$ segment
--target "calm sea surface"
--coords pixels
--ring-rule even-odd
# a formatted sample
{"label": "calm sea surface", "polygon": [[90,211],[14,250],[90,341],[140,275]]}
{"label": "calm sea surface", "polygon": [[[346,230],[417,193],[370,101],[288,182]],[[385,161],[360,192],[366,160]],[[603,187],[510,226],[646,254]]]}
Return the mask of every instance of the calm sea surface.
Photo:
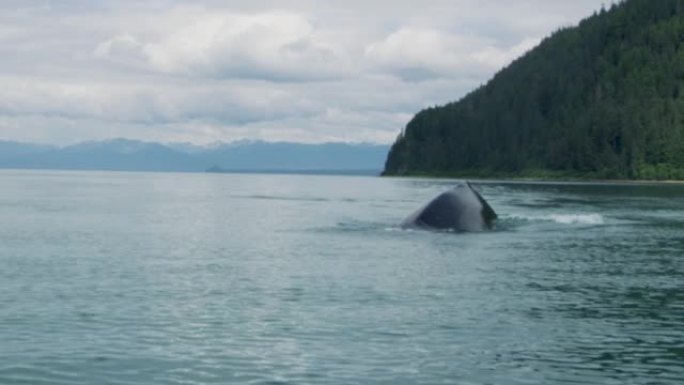
{"label": "calm sea surface", "polygon": [[684,384],[684,186],[475,183],[500,216],[496,231],[479,234],[436,233],[399,230],[398,222],[453,183],[448,181],[319,176],[0,171],[0,384],[672,384]]}

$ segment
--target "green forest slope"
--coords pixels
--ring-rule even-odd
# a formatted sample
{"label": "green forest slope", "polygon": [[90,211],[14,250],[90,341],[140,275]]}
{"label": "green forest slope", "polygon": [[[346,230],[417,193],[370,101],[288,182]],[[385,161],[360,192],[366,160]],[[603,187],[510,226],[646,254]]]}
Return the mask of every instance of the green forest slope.
{"label": "green forest slope", "polygon": [[628,0],[584,20],[577,27],[560,30],[545,40],[536,48],[501,71],[488,83],[457,102],[421,111],[410,121],[389,152],[384,175],[512,176],[542,176],[647,179],[684,179],[684,0]]}

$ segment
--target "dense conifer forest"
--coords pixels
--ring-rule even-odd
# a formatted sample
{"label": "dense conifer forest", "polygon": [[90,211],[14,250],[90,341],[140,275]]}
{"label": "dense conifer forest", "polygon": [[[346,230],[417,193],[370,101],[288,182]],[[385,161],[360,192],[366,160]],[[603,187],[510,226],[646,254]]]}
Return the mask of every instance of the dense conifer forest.
{"label": "dense conifer forest", "polygon": [[559,30],[534,49],[502,70],[491,80],[459,101],[419,112],[408,124],[390,150],[385,169],[385,175],[499,176],[566,177],[645,179],[684,179],[684,0],[628,0],[603,10],[584,20],[576,27]]}

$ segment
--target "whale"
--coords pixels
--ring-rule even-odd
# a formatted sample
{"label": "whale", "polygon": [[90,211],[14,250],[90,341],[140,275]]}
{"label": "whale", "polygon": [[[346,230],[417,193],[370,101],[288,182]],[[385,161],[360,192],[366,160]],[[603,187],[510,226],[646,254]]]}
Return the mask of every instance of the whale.
{"label": "whale", "polygon": [[467,232],[481,232],[493,229],[497,214],[482,196],[467,181],[458,184],[448,191],[441,194],[411,215],[402,222],[401,227],[407,229],[439,230],[444,231]]}

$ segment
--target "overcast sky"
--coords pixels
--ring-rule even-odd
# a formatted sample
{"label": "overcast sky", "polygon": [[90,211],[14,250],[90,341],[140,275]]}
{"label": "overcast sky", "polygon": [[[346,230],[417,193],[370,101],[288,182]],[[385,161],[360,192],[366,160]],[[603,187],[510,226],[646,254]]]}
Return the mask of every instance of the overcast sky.
{"label": "overcast sky", "polygon": [[0,139],[59,144],[118,137],[165,142],[191,142],[199,144],[246,139],[304,142],[333,141],[391,143],[413,115],[422,108],[455,100],[489,79],[501,67],[536,45],[544,37],[560,27],[573,25],[599,8],[609,0],[335,0],[195,1],[155,0],[0,0]]}

